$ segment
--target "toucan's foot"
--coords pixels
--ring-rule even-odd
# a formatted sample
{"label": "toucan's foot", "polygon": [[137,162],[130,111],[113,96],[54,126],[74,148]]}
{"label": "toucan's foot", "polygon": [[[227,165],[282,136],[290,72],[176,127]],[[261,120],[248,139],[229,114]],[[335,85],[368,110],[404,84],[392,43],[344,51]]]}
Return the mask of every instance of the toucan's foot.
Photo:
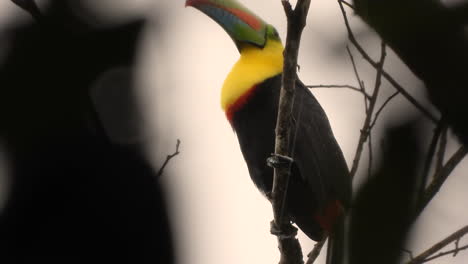
{"label": "toucan's foot", "polygon": [[297,231],[298,229],[291,225],[286,225],[280,230],[276,224],[274,220],[270,222],[270,233],[274,235],[281,239],[284,239],[293,238],[297,235]]}
{"label": "toucan's foot", "polygon": [[295,161],[290,157],[281,155],[273,153],[270,157],[267,158],[267,164],[269,167],[276,168],[287,168]]}

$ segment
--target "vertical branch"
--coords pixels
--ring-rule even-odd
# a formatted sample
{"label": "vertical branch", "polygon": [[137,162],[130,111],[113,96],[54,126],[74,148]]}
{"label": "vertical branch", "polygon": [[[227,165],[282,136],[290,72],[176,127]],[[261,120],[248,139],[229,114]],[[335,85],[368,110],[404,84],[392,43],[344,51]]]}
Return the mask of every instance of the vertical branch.
{"label": "vertical branch", "polygon": [[[364,83],[361,79],[359,75],[355,61],[351,51],[347,45],[346,49],[347,51],[352,64],[353,70],[356,78],[359,84],[359,88],[362,94],[363,93],[365,95],[367,94]],[[364,100],[365,112],[369,111],[368,110],[368,100],[370,100],[370,96],[369,98],[365,96],[364,95]]]}
{"label": "vertical branch", "polygon": [[[294,93],[296,78],[297,60],[302,31],[306,24],[306,19],[310,4],[310,0],[299,0],[293,10],[288,0],[281,0],[286,14],[288,27],[287,32],[286,44],[284,54],[284,69],[282,79],[282,86],[280,94],[278,115],[276,128],[275,151],[275,155],[279,157],[288,157],[289,153],[289,135],[290,121],[294,98]],[[295,232],[287,234],[287,231],[293,229],[287,216],[283,215],[283,210],[290,173],[290,166],[283,166],[274,169],[274,176],[272,194],[272,203],[274,214],[274,219],[273,226],[278,232],[278,240],[281,257],[280,263],[303,263],[302,252],[298,241],[295,237]]]}
{"label": "vertical branch", "polygon": [[369,136],[371,125],[372,118],[376,103],[381,84],[381,80],[383,71],[383,66],[386,55],[386,46],[384,42],[382,42],[381,47],[381,53],[380,60],[378,63],[375,85],[369,104],[366,114],[366,116],[361,132],[353,163],[350,174],[353,179],[357,171],[365,142],[366,142]]}

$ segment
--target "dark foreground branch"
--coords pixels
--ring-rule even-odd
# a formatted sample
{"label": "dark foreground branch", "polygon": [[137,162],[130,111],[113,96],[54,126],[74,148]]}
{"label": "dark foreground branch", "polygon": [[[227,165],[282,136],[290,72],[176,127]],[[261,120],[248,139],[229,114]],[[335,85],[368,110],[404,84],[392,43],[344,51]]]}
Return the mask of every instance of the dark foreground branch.
{"label": "dark foreground branch", "polygon": [[[287,32],[286,45],[284,53],[284,67],[282,79],[282,86],[280,94],[278,115],[276,128],[275,153],[278,156],[289,157],[288,142],[291,115],[294,97],[294,93],[296,78],[297,60],[302,31],[306,24],[306,19],[310,4],[310,0],[299,0],[293,10],[288,0],[281,0],[286,14],[288,27]],[[290,166],[283,166],[274,169],[274,176],[272,194],[272,204],[274,215],[274,220],[272,228],[276,230],[281,256],[280,264],[284,264],[303,263],[302,252],[298,241],[295,236],[296,232],[292,232],[293,228],[287,216],[283,214],[284,203],[290,174]]]}

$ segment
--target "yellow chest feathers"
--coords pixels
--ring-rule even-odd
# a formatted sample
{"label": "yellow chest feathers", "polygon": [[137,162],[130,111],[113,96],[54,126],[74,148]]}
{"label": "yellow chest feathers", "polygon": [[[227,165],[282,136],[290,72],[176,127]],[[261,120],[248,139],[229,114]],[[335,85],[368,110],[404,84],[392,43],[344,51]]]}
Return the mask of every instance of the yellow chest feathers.
{"label": "yellow chest feathers", "polygon": [[268,41],[266,46],[262,49],[251,46],[242,48],[241,56],[228,75],[223,84],[221,95],[221,105],[223,110],[225,111],[241,97],[246,92],[255,85],[260,83],[267,79],[276,75],[283,71],[283,45],[278,41]]}

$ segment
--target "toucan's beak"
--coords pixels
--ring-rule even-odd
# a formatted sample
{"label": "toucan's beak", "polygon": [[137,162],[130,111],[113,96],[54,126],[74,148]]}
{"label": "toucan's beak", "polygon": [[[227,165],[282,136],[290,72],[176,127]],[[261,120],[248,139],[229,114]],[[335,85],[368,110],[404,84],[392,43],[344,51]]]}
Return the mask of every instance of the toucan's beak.
{"label": "toucan's beak", "polygon": [[196,8],[210,17],[223,27],[225,31],[229,34],[236,44],[239,50],[243,43],[249,43],[260,47],[264,47],[266,40],[266,28],[267,24],[236,0],[186,0],[185,6],[191,6]]}

